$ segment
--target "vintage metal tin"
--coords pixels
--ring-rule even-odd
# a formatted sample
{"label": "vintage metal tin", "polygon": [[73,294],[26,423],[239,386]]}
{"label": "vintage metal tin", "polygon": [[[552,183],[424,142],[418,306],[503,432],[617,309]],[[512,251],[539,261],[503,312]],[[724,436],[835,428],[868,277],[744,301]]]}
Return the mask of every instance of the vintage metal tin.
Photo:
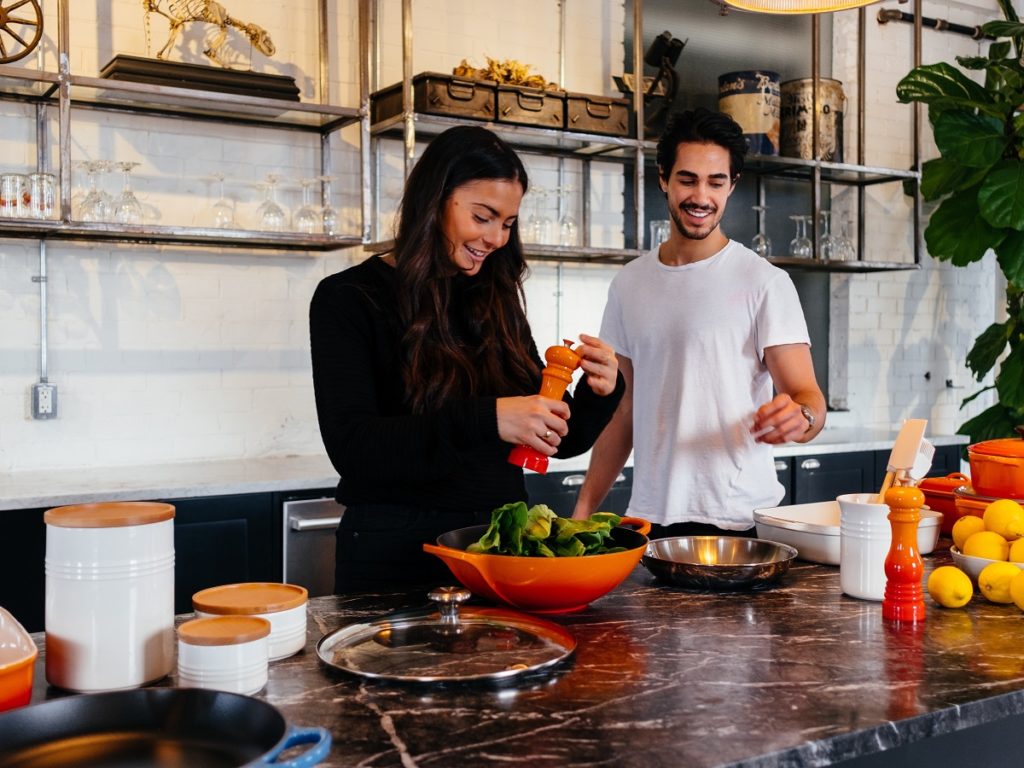
{"label": "vintage metal tin", "polygon": [[[806,159],[815,159],[812,149],[812,117],[814,106],[812,78],[804,78],[781,83],[781,155]],[[845,97],[841,81],[820,77],[818,91],[819,109],[817,159],[837,163],[843,161],[843,118]]]}
{"label": "vintage metal tin", "polygon": [[540,126],[551,128],[563,128],[565,124],[565,105],[566,93],[559,91],[551,91],[514,85],[500,84],[497,88],[497,120],[501,122]]}
{"label": "vintage metal tin", "polygon": [[[434,72],[417,74],[413,79],[413,108],[415,112],[492,121],[496,119],[496,82],[472,80]],[[371,95],[371,114],[373,123],[379,123],[402,112],[402,94],[401,83],[397,83]]]}
{"label": "vintage metal tin", "polygon": [[613,98],[574,93],[566,93],[566,104],[565,129],[572,131],[617,136],[630,136],[630,115],[629,100],[621,98]]}
{"label": "vintage metal tin", "polygon": [[728,115],[739,124],[748,140],[750,153],[764,155],[778,155],[780,148],[780,90],[778,73],[767,70],[744,70],[725,73],[718,77],[719,95],[719,110]]}

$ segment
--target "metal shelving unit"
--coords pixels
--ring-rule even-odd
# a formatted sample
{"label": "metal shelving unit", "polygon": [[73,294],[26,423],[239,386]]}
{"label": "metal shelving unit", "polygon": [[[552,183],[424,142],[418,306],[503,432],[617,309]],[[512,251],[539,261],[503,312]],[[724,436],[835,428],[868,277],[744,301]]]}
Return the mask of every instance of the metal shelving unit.
{"label": "metal shelving unit", "polygon": [[[319,0],[319,43],[320,103],[298,102],[71,74],[68,63],[70,59],[69,0],[57,0],[59,72],[40,71],[8,65],[0,67],[0,100],[30,103],[36,106],[37,169],[45,172],[48,112],[58,110],[60,211],[58,220],[22,219],[0,219],[0,238],[178,245],[200,245],[293,251],[322,252],[361,245],[366,239],[369,204],[366,174],[368,166],[368,82],[365,67],[360,66],[360,106],[350,107],[327,104],[327,0]],[[78,110],[93,110],[225,124],[252,125],[274,130],[298,131],[320,135],[320,175],[331,175],[330,138],[336,130],[361,122],[362,213],[363,223],[359,232],[333,236],[145,224],[140,226],[76,221],[71,214],[71,112]],[[368,37],[366,24],[360,19],[360,52],[364,61]]]}
{"label": "metal shelving unit", "polygon": [[[375,196],[371,217],[369,251],[386,252],[393,242],[381,238],[377,216],[380,209],[380,141],[385,140],[402,141],[405,176],[411,171],[417,138],[430,138],[453,126],[470,123],[488,128],[503,138],[523,154],[535,154],[582,162],[582,219],[580,223],[581,246],[523,243],[524,251],[528,259],[542,261],[596,263],[624,263],[643,254],[641,243],[635,242],[623,248],[598,248],[590,245],[589,197],[592,161],[632,162],[635,170],[633,176],[636,205],[631,214],[636,220],[636,240],[643,238],[643,184],[645,144],[643,133],[643,93],[633,93],[633,113],[634,137],[620,137],[514,124],[435,115],[414,111],[412,87],[412,0],[402,0],[403,45],[402,50],[402,112],[370,126],[371,155],[374,159],[370,184]],[[634,69],[642,70],[642,0],[634,1]],[[559,82],[565,83],[565,0],[558,1],[560,41],[559,62]],[[361,13],[377,30],[377,0],[361,0]],[[373,39],[371,61],[376,63],[379,44]],[[373,91],[384,85],[375,80],[377,72],[374,68]],[[560,180],[564,171],[560,162],[559,174]]]}

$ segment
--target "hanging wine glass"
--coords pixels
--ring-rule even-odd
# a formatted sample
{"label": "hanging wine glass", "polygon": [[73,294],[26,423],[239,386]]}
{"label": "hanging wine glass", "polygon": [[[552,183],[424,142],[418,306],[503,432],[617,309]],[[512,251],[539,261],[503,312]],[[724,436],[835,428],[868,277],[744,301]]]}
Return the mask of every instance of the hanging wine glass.
{"label": "hanging wine glass", "polygon": [[757,213],[758,230],[752,239],[751,243],[751,247],[753,251],[763,258],[769,258],[772,254],[772,246],[770,238],[765,233],[765,212],[768,206],[760,205],[755,205],[751,207]]}
{"label": "hanging wine glass", "polygon": [[321,182],[321,196],[322,206],[320,209],[320,223],[323,234],[333,236],[340,234],[340,218],[337,210],[332,206],[331,201],[332,196],[331,189],[331,184],[333,177],[324,175],[316,178]]}
{"label": "hanging wine glass", "polygon": [[305,178],[300,180],[302,191],[302,204],[293,216],[293,229],[298,232],[312,234],[319,232],[322,225],[321,209],[313,206],[312,189],[317,179]]}
{"label": "hanging wine glass", "polygon": [[795,222],[796,230],[796,236],[790,241],[789,250],[791,256],[797,258],[811,258],[813,255],[813,243],[806,235],[806,231],[807,224],[811,217],[807,215],[791,215],[789,218]]}
{"label": "hanging wine glass", "polygon": [[78,217],[83,222],[105,222],[111,219],[112,209],[111,202],[108,195],[99,187],[99,177],[109,169],[109,161],[82,161],[79,166],[86,172],[88,180],[88,190],[80,205]]}
{"label": "hanging wine glass", "polygon": [[529,212],[526,218],[524,225],[521,229],[521,238],[524,242],[536,244],[541,242],[540,237],[541,231],[540,222],[540,218],[537,211],[539,206],[539,199],[542,193],[542,188],[538,186],[534,186],[532,190],[532,194],[528,195],[525,202],[529,207]]}
{"label": "hanging wine glass", "polygon": [[565,186],[558,192],[560,199],[560,208],[563,212],[558,223],[558,245],[571,247],[579,245],[579,225],[571,211],[573,187]]}
{"label": "hanging wine glass", "polygon": [[857,254],[855,245],[849,235],[849,221],[843,220],[840,226],[840,234],[838,238],[838,246],[836,259],[843,261],[853,261],[857,259]]}
{"label": "hanging wine glass", "polygon": [[268,174],[263,185],[265,198],[257,210],[257,219],[259,231],[279,232],[284,230],[287,217],[284,210],[277,202],[275,189],[280,177],[275,174]]}
{"label": "hanging wine glass", "polygon": [[554,231],[553,233],[554,224],[553,220],[548,213],[549,207],[549,199],[552,195],[552,191],[544,188],[538,189],[540,213],[537,220],[537,237],[536,242],[542,244],[551,244],[555,242]]}
{"label": "hanging wine glass", "polygon": [[838,238],[831,233],[831,211],[821,211],[822,228],[820,234],[820,258],[825,261],[831,261],[842,260]]}
{"label": "hanging wine glass", "polygon": [[211,222],[213,227],[232,229],[236,227],[234,212],[234,208],[232,204],[225,195],[224,186],[225,174],[222,172],[215,172],[210,175],[218,184],[218,198],[211,206]]}
{"label": "hanging wine glass", "polygon": [[141,203],[135,195],[131,185],[131,171],[142,163],[131,161],[122,161],[114,164],[123,174],[123,187],[121,193],[114,201],[113,214],[114,221],[121,224],[137,225],[143,223],[143,209]]}

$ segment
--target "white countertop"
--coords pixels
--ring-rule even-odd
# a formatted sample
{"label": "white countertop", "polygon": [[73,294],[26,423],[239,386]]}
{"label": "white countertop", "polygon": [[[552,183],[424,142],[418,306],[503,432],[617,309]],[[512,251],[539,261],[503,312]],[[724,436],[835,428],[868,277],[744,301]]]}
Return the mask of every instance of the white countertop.
{"label": "white countertop", "polygon": [[[293,491],[336,487],[339,477],[325,455],[292,455],[254,459],[220,460],[142,466],[23,472],[0,476],[0,510],[30,509],[91,502],[165,499],[279,491]],[[826,429],[810,444],[790,444],[774,449],[779,457],[887,449],[892,447],[896,432],[843,429]],[[589,453],[572,459],[551,461],[548,472],[585,472],[589,462]],[[966,444],[969,440],[962,435],[927,436],[935,446]]]}

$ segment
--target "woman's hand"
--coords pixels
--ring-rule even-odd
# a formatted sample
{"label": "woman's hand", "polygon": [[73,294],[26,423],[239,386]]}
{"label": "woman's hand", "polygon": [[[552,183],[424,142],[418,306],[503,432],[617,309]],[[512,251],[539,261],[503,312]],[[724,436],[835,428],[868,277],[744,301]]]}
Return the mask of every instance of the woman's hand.
{"label": "woman's hand", "polygon": [[534,395],[523,397],[506,397],[497,399],[496,406],[499,437],[505,442],[529,446],[548,456],[554,455],[559,444],[568,431],[567,420],[570,414],[568,404]]}
{"label": "woman's hand", "polygon": [[582,357],[581,368],[585,373],[588,384],[594,393],[603,396],[607,396],[613,392],[617,383],[618,362],[614,349],[597,337],[581,334],[579,338],[582,344],[573,350]]}

